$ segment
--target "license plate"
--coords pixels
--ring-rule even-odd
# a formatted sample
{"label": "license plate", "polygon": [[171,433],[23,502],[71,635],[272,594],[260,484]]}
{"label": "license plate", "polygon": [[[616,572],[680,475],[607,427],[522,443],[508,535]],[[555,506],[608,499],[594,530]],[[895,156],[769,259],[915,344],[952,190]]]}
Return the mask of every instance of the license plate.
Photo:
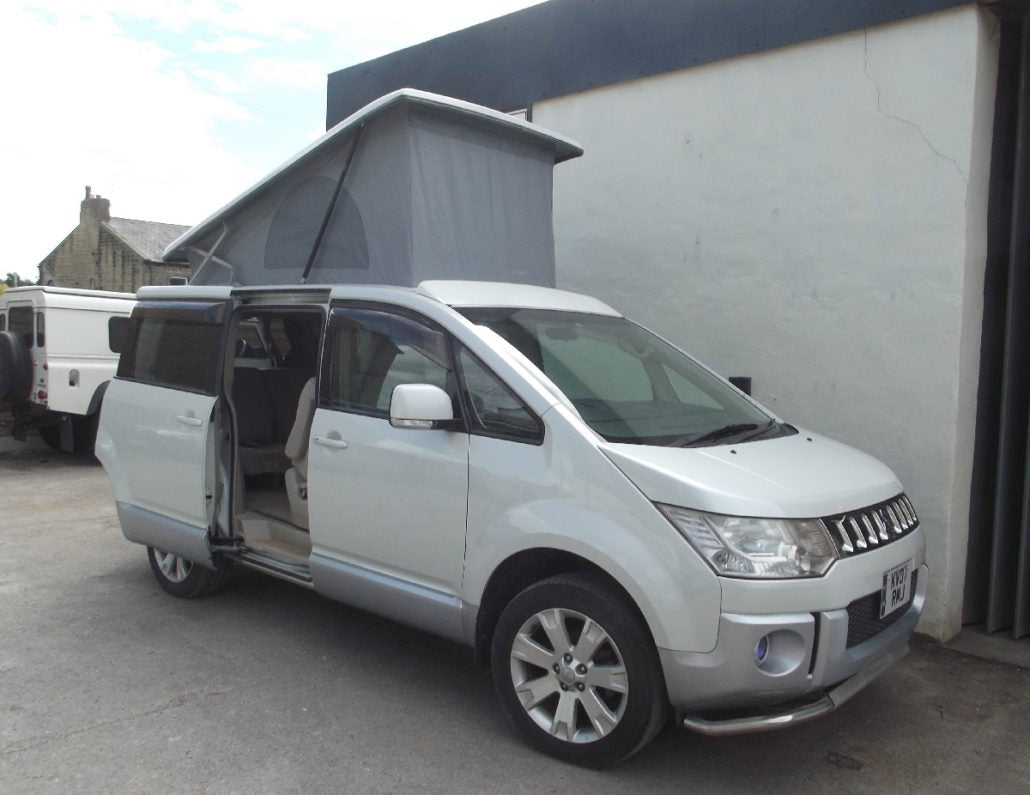
{"label": "license plate", "polygon": [[883,573],[879,616],[882,619],[910,601],[913,564],[913,560],[909,560],[904,563]]}

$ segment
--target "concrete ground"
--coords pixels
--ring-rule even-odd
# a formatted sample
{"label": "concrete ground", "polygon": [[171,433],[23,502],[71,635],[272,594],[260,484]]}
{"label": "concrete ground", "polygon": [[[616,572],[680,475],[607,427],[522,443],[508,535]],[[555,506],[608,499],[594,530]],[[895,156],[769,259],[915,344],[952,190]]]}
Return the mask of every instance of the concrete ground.
{"label": "concrete ground", "polygon": [[336,604],[297,587],[241,570],[224,593],[196,601],[177,600],[161,591],[149,571],[144,550],[120,537],[105,473],[94,461],[37,451],[0,454],[0,793],[101,791],[222,792],[353,791],[508,792],[738,791],[951,792],[1026,792],[1030,776],[1030,671],[970,657],[922,640],[907,657],[834,715],[806,725],[770,734],[711,740],[669,726],[647,749],[616,769],[597,773],[560,763],[531,751],[508,726],[494,697],[488,674],[475,669],[465,648]]}

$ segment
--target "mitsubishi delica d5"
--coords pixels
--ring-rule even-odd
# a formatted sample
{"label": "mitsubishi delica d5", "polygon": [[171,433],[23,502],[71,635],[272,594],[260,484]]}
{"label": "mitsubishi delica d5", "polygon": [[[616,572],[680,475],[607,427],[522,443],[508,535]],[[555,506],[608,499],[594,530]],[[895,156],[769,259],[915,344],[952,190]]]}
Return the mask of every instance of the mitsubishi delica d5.
{"label": "mitsubishi delica d5", "polygon": [[834,710],[906,653],[928,586],[923,530],[901,484],[887,466],[861,452],[785,422],[670,343],[593,298],[544,287],[437,279],[409,287],[313,285],[152,287],[139,290],[117,371],[103,402],[96,452],[110,477],[124,536],[145,546],[159,586],[176,597],[200,597],[224,587],[234,565],[256,569],[335,599],[471,646],[491,672],[503,711],[531,744],[563,760],[593,766],[612,765],[643,747],[668,720],[710,736],[791,726]]}

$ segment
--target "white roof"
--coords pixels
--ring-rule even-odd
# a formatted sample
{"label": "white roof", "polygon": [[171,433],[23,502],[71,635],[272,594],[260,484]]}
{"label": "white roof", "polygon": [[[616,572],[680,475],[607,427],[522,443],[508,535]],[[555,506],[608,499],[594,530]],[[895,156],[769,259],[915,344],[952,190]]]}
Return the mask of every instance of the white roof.
{"label": "white roof", "polygon": [[616,316],[622,316],[619,312],[598,299],[589,296],[557,289],[530,285],[495,282],[448,280],[422,281],[417,288],[417,292],[453,307],[502,307],[557,310]]}
{"label": "white roof", "polygon": [[125,313],[130,312],[135,298],[133,294],[108,291],[48,286],[28,286],[9,289],[0,296],[0,305],[6,305],[15,302],[24,301],[29,302],[38,307],[68,308],[107,311]]}
{"label": "white roof", "polygon": [[233,288],[229,286],[210,286],[176,285],[174,286],[149,286],[141,287],[137,294],[138,300],[167,299],[227,300],[233,294]]}
{"label": "white roof", "polygon": [[360,298],[370,300],[396,295],[416,293],[450,307],[492,307],[538,309],[576,312],[621,317],[621,313],[595,297],[558,289],[513,283],[455,280],[426,280],[414,288],[386,285],[276,285],[237,287],[221,286],[153,286],[140,288],[137,296],[140,300],[157,299],[179,299],[226,300],[233,296],[248,297],[263,295],[309,295],[311,301],[324,301],[327,289],[333,299]]}

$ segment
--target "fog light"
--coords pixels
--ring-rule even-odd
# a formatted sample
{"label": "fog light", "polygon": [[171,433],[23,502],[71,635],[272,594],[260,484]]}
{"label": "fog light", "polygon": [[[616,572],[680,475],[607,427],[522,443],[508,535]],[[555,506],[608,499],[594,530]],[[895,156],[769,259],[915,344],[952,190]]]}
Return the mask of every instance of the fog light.
{"label": "fog light", "polygon": [[765,661],[769,648],[769,636],[763,636],[756,645],[755,652],[756,663],[760,665]]}

